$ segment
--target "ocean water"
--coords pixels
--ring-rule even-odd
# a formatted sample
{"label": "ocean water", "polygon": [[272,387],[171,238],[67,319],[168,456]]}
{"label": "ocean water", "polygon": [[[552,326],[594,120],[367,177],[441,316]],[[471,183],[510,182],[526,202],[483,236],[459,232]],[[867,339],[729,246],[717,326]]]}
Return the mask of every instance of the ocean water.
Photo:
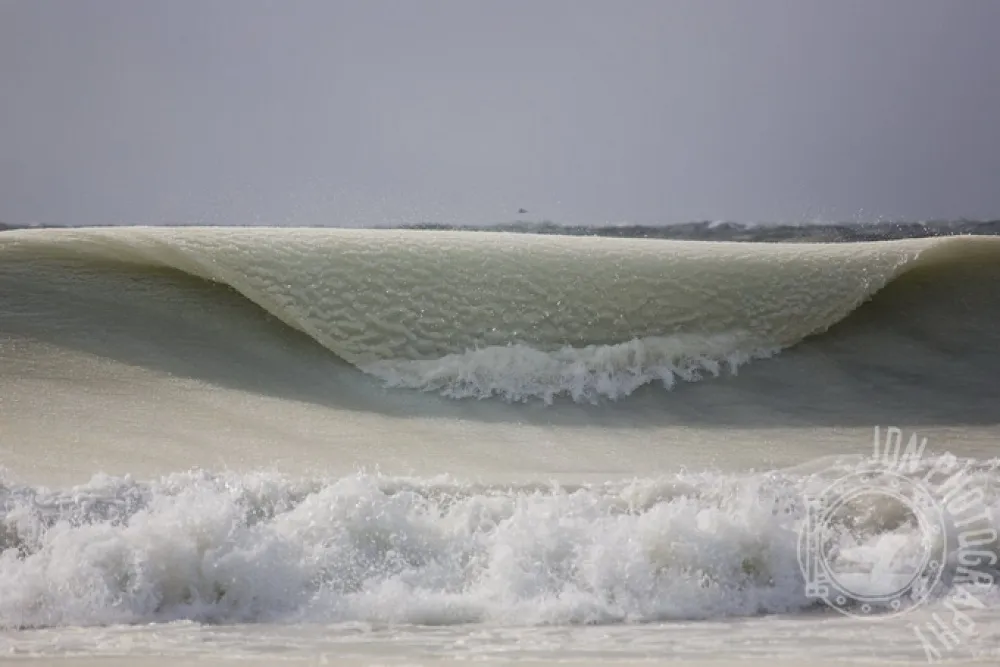
{"label": "ocean water", "polygon": [[[0,658],[81,664],[428,664],[454,660],[528,664],[587,663],[801,664],[922,663],[929,657],[986,665],[1000,660],[1000,595],[994,585],[998,544],[957,530],[972,525],[985,537],[997,531],[1000,416],[1000,238],[985,234],[826,243],[739,232],[742,242],[436,230],[131,227],[0,231]],[[845,479],[888,480],[868,458],[893,429],[928,444],[895,475],[891,493],[853,497],[830,515],[822,549],[854,592],[887,599],[902,571],[913,584],[902,610],[850,602],[838,612],[816,596],[803,558],[813,498]],[[932,532],[913,504],[927,488],[926,507],[948,507],[952,531]],[[928,479],[960,470],[964,496]]]}

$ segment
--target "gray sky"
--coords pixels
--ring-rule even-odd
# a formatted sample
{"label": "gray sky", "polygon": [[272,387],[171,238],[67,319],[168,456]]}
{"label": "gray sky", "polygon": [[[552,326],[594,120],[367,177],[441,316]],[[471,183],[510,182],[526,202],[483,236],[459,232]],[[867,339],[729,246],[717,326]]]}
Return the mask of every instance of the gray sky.
{"label": "gray sky", "polygon": [[1000,1],[996,0],[355,0],[0,0],[0,219],[14,222],[360,224],[430,220],[469,223],[511,220],[522,205],[535,217],[570,222],[665,222],[698,219],[761,220],[1000,217]]}

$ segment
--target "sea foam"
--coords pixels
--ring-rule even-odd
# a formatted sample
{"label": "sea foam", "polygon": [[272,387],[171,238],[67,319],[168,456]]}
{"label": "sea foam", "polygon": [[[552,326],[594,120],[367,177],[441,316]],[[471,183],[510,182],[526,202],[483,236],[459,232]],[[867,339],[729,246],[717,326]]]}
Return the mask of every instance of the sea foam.
{"label": "sea foam", "polygon": [[[0,628],[157,622],[179,620],[210,622],[368,622],[438,624],[487,622],[501,625],[640,622],[668,619],[695,619],[801,610],[817,604],[807,597],[796,554],[805,513],[804,493],[821,478],[788,473],[692,474],[571,487],[545,483],[514,486],[475,485],[444,478],[423,480],[362,474],[333,479],[291,479],[274,473],[220,474],[192,471],[141,484],[128,478],[95,477],[89,484],[57,491],[8,483],[0,488]],[[874,504],[860,508],[856,519],[870,522],[872,530],[850,533],[856,549],[881,550],[898,555],[924,548],[917,524],[899,520],[894,509]],[[982,473],[984,496],[995,512],[999,507],[988,470]]]}

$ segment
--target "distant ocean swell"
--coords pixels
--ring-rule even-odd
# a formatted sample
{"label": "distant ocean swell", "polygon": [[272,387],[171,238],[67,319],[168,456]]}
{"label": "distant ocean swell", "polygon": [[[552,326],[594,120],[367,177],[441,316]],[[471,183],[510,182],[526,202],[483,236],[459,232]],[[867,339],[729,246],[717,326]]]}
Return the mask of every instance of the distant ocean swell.
{"label": "distant ocean swell", "polygon": [[[394,386],[439,392],[447,396],[551,401],[562,395],[584,402],[623,398],[649,382],[666,386],[731,372],[754,359],[765,358],[838,325],[889,284],[900,282],[894,296],[874,309],[894,309],[914,291],[906,282],[955,285],[954,272],[966,272],[973,280],[965,294],[929,290],[927,298],[906,305],[921,320],[934,320],[938,310],[973,295],[988,312],[968,312],[969,320],[937,336],[954,335],[956,345],[988,326],[997,304],[982,296],[991,292],[1000,255],[1000,238],[963,237],[848,244],[754,244],[391,230],[194,228],[108,228],[10,231],[0,235],[0,276],[6,290],[63,293],[67,290],[114,310],[115,299],[136,299],[135,284],[156,285],[165,270],[227,286],[290,327],[303,332],[342,359]],[[167,288],[148,290],[150,299],[180,299]],[[33,318],[23,305],[8,308],[7,318]],[[120,328],[128,322],[105,322]]]}

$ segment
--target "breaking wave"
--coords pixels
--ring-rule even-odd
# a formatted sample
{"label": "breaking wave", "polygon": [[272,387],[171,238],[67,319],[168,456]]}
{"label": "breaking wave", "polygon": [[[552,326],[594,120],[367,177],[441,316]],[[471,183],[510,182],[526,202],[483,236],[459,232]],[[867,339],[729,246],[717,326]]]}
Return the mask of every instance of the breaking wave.
{"label": "breaking wave", "polygon": [[[84,485],[59,491],[0,483],[0,628],[149,623],[179,620],[220,623],[357,621],[432,624],[491,622],[505,625],[639,622],[800,611],[818,605],[806,595],[796,553],[805,514],[804,494],[859,464],[840,463],[821,473],[689,474],[586,486],[546,484],[505,486],[472,485],[445,478],[424,480],[362,474],[336,479],[294,479],[271,473],[213,475],[203,472],[173,474],[148,483],[100,475]],[[836,528],[842,562],[862,558],[899,567],[926,548],[926,533],[902,507],[874,500],[857,507]],[[964,482],[995,514],[998,509],[996,463],[979,463]],[[988,573],[978,594],[994,595]],[[963,464],[953,459],[944,464],[960,470]]]}
{"label": "breaking wave", "polygon": [[[433,391],[457,398],[499,396],[516,401],[565,395],[582,402],[621,398],[654,381],[666,386],[732,372],[754,359],[770,357],[840,323],[887,285],[928,274],[945,275],[971,264],[988,271],[1000,258],[1000,239],[964,237],[847,244],[760,244],[393,230],[199,228],[106,228],[8,231],[0,235],[0,276],[5,292],[7,326],[44,327],[44,303],[17,295],[74,293],[76,300],[95,304],[93,329],[129,327],[114,314],[187,298],[163,280],[164,272],[189,276],[232,289],[281,322],[304,333],[342,359],[394,386]],[[930,314],[943,305],[940,294],[916,306]],[[986,312],[963,328],[982,326],[994,313]],[[989,285],[968,285],[968,291],[989,291]]]}

